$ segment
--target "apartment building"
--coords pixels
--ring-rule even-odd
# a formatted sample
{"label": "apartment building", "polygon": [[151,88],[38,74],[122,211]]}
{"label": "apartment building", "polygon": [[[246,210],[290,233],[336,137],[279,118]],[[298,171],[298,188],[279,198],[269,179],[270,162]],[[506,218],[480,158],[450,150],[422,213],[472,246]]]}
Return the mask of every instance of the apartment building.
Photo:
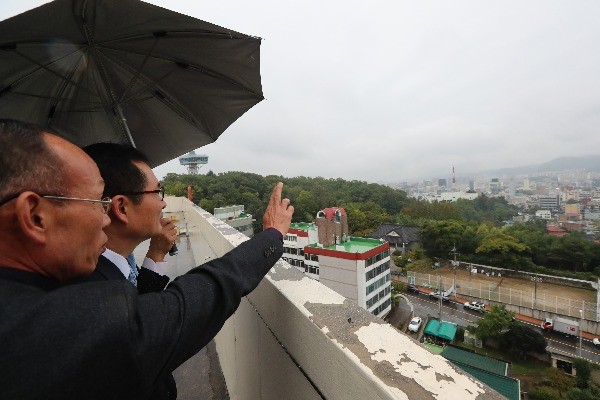
{"label": "apartment building", "polygon": [[388,243],[380,239],[350,237],[348,230],[346,211],[342,208],[333,207],[319,211],[314,223],[293,223],[284,239],[284,254],[282,258],[311,278],[319,281],[370,312],[383,318],[391,309],[391,299],[390,248]]}

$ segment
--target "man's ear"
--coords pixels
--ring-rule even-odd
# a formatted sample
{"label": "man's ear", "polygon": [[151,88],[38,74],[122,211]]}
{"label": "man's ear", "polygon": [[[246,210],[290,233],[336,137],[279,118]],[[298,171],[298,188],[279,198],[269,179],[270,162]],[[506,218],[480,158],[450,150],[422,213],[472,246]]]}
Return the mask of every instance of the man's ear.
{"label": "man's ear", "polygon": [[36,243],[42,244],[46,243],[48,231],[51,226],[53,220],[56,216],[57,211],[53,209],[52,205],[34,192],[26,191],[21,194],[15,201],[15,212],[20,229],[26,237]]}
{"label": "man's ear", "polygon": [[111,221],[114,222],[115,220],[124,223],[128,223],[128,213],[130,209],[131,203],[129,199],[125,196],[121,195],[117,195],[111,199],[112,203],[110,214]]}

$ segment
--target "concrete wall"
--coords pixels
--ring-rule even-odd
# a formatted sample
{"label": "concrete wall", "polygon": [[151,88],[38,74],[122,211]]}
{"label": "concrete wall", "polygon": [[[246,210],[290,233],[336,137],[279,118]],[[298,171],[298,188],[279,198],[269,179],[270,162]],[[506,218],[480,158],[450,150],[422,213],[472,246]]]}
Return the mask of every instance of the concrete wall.
{"label": "concrete wall", "polygon": [[356,261],[319,255],[319,267],[320,271],[319,278],[320,282],[343,296],[354,301],[358,301],[357,294],[357,282]]}
{"label": "concrete wall", "polygon": [[[217,351],[230,396],[232,400],[329,399],[439,399],[448,398],[465,400],[478,399],[502,399],[498,393],[453,366],[443,358],[432,353],[392,327],[318,282],[308,278],[285,262],[279,261],[255,291],[247,296],[216,338]],[[197,263],[202,263],[204,259],[221,256],[247,238],[201,209],[194,206],[186,200],[168,199],[169,209],[184,208]]]}
{"label": "concrete wall", "polygon": [[528,272],[495,267],[471,263],[459,262],[459,267],[467,269],[471,266],[475,267],[479,269],[483,269],[489,272],[493,271],[497,273],[501,273],[503,276],[518,277],[522,277],[528,279],[531,277],[541,277],[544,282],[558,284],[566,286],[595,290],[598,290],[598,283],[590,281],[578,279]]}

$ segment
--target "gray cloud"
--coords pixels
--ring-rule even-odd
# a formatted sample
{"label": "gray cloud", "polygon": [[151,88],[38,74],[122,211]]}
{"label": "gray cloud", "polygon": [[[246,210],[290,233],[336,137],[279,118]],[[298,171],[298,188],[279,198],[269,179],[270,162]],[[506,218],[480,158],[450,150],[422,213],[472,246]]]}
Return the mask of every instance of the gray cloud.
{"label": "gray cloud", "polygon": [[[477,1],[339,1],[325,2],[312,0],[284,2],[267,0],[215,2],[167,1],[153,0],[153,3],[242,32],[263,37],[261,67],[266,100],[244,115],[217,142],[199,150],[211,157],[204,169],[219,172],[238,170],[266,174],[338,177],[376,181],[394,181],[449,175],[454,164],[458,173],[543,162],[558,156],[594,154],[600,147],[600,82],[599,77],[600,3],[593,1],[506,1],[493,3]],[[5,18],[44,2],[31,0],[1,6],[0,18]],[[155,169],[158,175],[185,170],[175,161]]]}

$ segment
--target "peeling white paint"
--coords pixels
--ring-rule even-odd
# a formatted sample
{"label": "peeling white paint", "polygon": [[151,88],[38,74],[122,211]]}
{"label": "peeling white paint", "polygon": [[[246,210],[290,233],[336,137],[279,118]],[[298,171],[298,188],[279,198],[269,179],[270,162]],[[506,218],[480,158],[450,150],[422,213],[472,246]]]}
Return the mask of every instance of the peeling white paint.
{"label": "peeling white paint", "polygon": [[[470,378],[466,374],[457,372],[451,366],[442,356],[434,355],[424,348],[414,343],[406,335],[400,335],[391,325],[371,323],[358,329],[355,333],[359,339],[371,354],[371,359],[378,362],[387,361],[392,364],[396,371],[402,375],[413,379],[426,390],[432,393],[435,398],[446,399],[450,398],[463,400],[474,399],[485,392],[481,384]],[[436,373],[452,379],[453,381],[443,380],[438,381]],[[385,352],[379,350],[385,348]]]}
{"label": "peeling white paint", "polygon": [[330,340],[345,353],[367,376],[371,377],[373,383],[379,386],[382,390],[390,392],[394,399],[406,400],[410,400],[406,393],[397,388],[388,386],[383,383],[380,379],[376,378],[372,370],[365,365],[360,359],[357,355],[352,352],[335,339]]}
{"label": "peeling white paint", "polygon": [[280,290],[295,306],[302,310],[308,315],[313,315],[305,307],[305,303],[328,304],[337,304],[342,305],[346,299],[341,295],[308,277],[304,277],[299,280],[276,280],[270,279],[274,286]]}

